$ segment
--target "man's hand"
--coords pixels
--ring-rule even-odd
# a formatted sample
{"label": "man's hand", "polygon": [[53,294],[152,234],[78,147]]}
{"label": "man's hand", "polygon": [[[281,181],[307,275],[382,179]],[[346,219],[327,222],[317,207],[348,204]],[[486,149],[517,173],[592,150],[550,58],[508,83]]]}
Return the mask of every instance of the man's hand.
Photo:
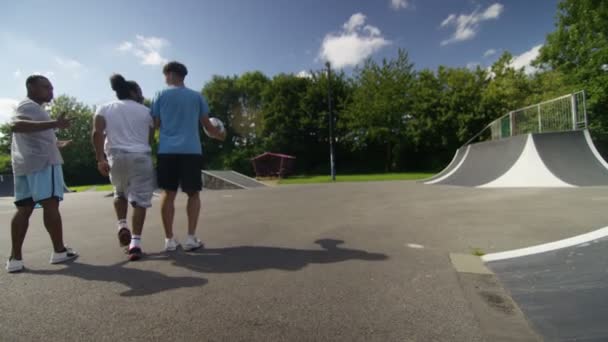
{"label": "man's hand", "polygon": [[70,127],[71,123],[71,119],[70,119],[66,117],[68,115],[64,112],[58,115],[56,122],[56,125],[58,129],[66,129]]}
{"label": "man's hand", "polygon": [[110,168],[110,166],[107,160],[100,160],[102,161],[98,161],[97,166],[98,170],[102,176],[107,177],[109,176]]}

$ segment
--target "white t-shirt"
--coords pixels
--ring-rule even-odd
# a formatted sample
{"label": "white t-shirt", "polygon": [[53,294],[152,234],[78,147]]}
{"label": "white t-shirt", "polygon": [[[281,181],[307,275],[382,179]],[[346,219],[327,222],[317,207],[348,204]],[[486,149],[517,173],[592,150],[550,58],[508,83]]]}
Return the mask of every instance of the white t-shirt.
{"label": "white t-shirt", "polygon": [[109,155],[111,149],[117,149],[128,152],[137,153],[151,152],[149,141],[150,128],[153,127],[153,120],[151,116],[150,111],[146,106],[131,100],[118,100],[103,105],[98,108],[95,115],[103,117],[105,120],[106,126],[105,130],[106,138],[104,149],[105,153]]}
{"label": "white t-shirt", "polygon": [[[57,138],[53,129],[48,129],[43,131],[24,133],[13,133],[11,149],[13,172],[16,176],[31,174],[42,170],[48,166],[64,164],[60,152],[57,146]],[[51,120],[49,114],[40,105],[28,98],[19,103],[11,120],[17,120],[21,119],[35,121],[47,121]]]}

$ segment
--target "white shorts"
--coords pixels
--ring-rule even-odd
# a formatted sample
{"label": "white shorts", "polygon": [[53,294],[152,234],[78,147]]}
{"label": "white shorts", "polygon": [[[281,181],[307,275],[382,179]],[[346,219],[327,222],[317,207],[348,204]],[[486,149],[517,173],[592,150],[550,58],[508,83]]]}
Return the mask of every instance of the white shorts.
{"label": "white shorts", "polygon": [[150,153],[132,153],[119,150],[111,150],[108,156],[108,161],[111,167],[110,174],[110,179],[114,189],[114,196],[127,199],[134,207],[148,208],[151,207],[151,201],[153,193],[156,188],[156,177],[154,168],[152,158]]}

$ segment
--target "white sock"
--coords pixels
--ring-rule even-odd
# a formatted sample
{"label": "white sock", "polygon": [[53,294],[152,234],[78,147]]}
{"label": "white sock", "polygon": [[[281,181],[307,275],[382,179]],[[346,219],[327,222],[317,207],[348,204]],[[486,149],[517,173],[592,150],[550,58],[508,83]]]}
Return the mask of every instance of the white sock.
{"label": "white sock", "polygon": [[196,236],[194,235],[188,235],[187,238],[191,240],[196,240]]}
{"label": "white sock", "polygon": [[126,219],[122,219],[118,221],[118,230],[122,229],[123,228],[127,228],[128,230],[128,224]]}
{"label": "white sock", "polygon": [[141,240],[141,236],[139,235],[132,235],[130,246],[129,248],[138,247],[140,247]]}

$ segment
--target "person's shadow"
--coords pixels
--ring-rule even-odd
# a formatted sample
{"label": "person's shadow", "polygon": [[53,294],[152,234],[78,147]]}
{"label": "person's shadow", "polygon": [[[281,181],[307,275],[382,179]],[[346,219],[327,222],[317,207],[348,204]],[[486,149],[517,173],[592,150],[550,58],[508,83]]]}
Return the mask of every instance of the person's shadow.
{"label": "person's shadow", "polygon": [[[349,249],[337,247],[344,241],[329,239],[314,241],[324,249],[309,250],[260,246],[245,246],[203,249],[187,253],[178,252],[174,253],[155,253],[146,255],[143,260],[155,261],[170,260],[176,266],[202,273],[232,273],[271,269],[294,271],[299,270],[310,264],[316,264],[337,263],[349,260],[382,261],[388,259],[387,255],[376,253],[371,253],[361,250]],[[106,266],[84,264],[76,261],[68,264],[62,270],[39,270],[27,269],[28,273],[40,275],[62,275],[75,277],[91,281],[113,282],[122,284],[130,288],[120,296],[141,296],[153,294],[172,289],[203,286],[208,283],[207,279],[191,277],[171,277],[159,272],[123,267],[128,261]]]}
{"label": "person's shadow", "polygon": [[128,261],[106,266],[102,265],[92,265],[80,263],[76,261],[66,264],[66,267],[60,270],[39,270],[27,269],[27,273],[39,275],[62,275],[75,277],[91,281],[98,281],[120,283],[130,288],[119,295],[121,296],[140,296],[149,295],[172,289],[203,286],[208,283],[207,279],[190,277],[171,277],[156,271],[143,270],[123,267]]}
{"label": "person's shadow", "polygon": [[381,261],[388,259],[386,255],[378,253],[371,253],[361,250],[341,248],[337,245],[345,243],[341,240],[324,239],[315,241],[324,249],[312,250],[259,246],[241,246],[221,248],[205,248],[197,251],[186,253],[162,253],[150,255],[152,259],[166,258],[173,261],[173,265],[204,273],[228,273],[247,272],[268,269],[274,269],[292,271],[299,270],[310,264],[319,264],[336,263],[350,260]]}

